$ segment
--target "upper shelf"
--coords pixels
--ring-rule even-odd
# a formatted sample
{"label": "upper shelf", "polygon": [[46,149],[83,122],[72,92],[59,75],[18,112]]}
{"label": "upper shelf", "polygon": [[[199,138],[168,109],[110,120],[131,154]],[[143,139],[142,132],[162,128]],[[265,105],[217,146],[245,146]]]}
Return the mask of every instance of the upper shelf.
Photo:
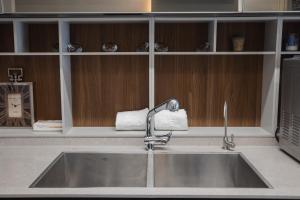
{"label": "upper shelf", "polygon": [[[67,52],[66,46],[68,43],[75,44],[79,44],[83,48],[83,52],[100,52],[104,55],[110,53],[117,53],[115,52],[106,52],[101,48],[105,44],[112,43],[116,44],[118,48],[117,51],[118,53],[129,52],[136,52],[140,54],[139,50],[143,45],[149,41],[149,23],[119,23],[113,22],[111,23],[72,23],[68,24],[66,29],[69,34],[69,39],[68,36],[62,45],[63,52]],[[143,51],[148,51],[147,49]]]}
{"label": "upper shelf", "polygon": [[217,35],[217,52],[228,52],[233,51],[233,37],[240,37],[244,39],[244,50],[242,51],[249,52],[266,52],[275,51],[276,47],[276,35],[277,25],[276,21],[271,21],[245,22],[241,22],[237,21],[231,22],[225,21],[227,22],[218,22]]}
{"label": "upper shelf", "polygon": [[[153,53],[155,55],[271,55],[276,54],[276,50],[278,27],[279,22],[277,17],[255,18],[256,17],[236,18],[221,17],[211,18],[172,18],[160,17],[154,18],[154,23],[151,22],[152,18],[128,18],[119,18],[110,17],[98,19],[96,18],[78,19],[67,18],[61,19],[2,19],[0,23],[0,38],[9,38],[2,42],[0,49],[0,56],[13,55],[27,56],[34,55],[98,55],[102,56],[109,55],[115,56],[122,55],[149,55]],[[283,16],[283,31],[282,54],[299,54],[296,52],[285,52],[285,42],[289,33],[293,33],[300,34],[299,24],[300,20],[295,18],[291,20]],[[150,42],[163,44],[169,48],[167,52],[155,50],[151,53],[149,49],[141,50],[144,44]],[[245,43],[243,51],[233,51],[233,37],[239,35],[245,38]],[[110,42],[118,44],[118,48],[117,52],[103,52],[102,45]],[[79,43],[83,48],[83,52],[68,52],[67,47],[70,43]],[[204,48],[206,43],[209,43],[208,48]]]}
{"label": "upper shelf", "polygon": [[47,53],[52,53],[59,52],[59,44],[58,23],[56,22],[15,22],[14,27],[16,32],[15,37],[15,51],[18,53],[30,52]]}
{"label": "upper shelf", "polygon": [[[181,22],[177,23],[171,22],[157,22],[155,25],[155,42],[168,47],[168,52],[185,52],[214,51],[214,21],[211,22]],[[207,42],[209,45],[206,49],[205,45]]]}

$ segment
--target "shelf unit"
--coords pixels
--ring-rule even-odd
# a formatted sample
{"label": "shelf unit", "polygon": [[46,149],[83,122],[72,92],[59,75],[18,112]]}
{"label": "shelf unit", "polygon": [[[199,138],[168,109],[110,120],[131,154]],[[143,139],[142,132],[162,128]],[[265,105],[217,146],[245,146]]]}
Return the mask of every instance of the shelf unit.
{"label": "shelf unit", "polygon": [[[116,112],[120,111],[152,107],[166,98],[175,97],[179,99],[183,108],[187,109],[190,120],[189,125],[193,126],[195,130],[205,128],[222,126],[222,105],[226,99],[229,104],[229,125],[249,130],[260,130],[274,135],[277,124],[277,117],[280,70],[281,48],[284,17],[181,17],[129,17],[117,18],[108,16],[101,18],[90,18],[0,19],[0,34],[11,34],[10,31],[2,31],[1,25],[9,24],[8,29],[13,28],[13,50],[10,46],[0,52],[0,58],[9,67],[9,59],[13,63],[20,60],[18,65],[25,66],[28,60],[37,59],[34,65],[42,69],[46,68],[54,73],[55,82],[55,89],[60,95],[60,99],[52,102],[58,102],[55,118],[63,120],[63,135],[68,136],[75,131],[101,130],[114,125],[114,119]],[[245,33],[246,42],[245,51],[241,52],[233,52],[229,46],[231,35],[235,33]],[[120,47],[118,52],[101,52],[101,43],[116,41]],[[82,43],[85,52],[77,53],[68,53],[66,47],[69,42]],[[168,43],[170,52],[156,52],[154,48],[155,42]],[[194,50],[206,41],[210,43],[210,51],[200,52]],[[136,48],[145,42],[149,42],[149,52],[136,52]],[[51,47],[58,42],[58,52],[53,52]],[[35,33],[45,30],[50,31],[49,35]],[[6,74],[4,69],[0,74],[4,78]],[[52,39],[44,43],[45,36]],[[43,60],[49,60],[48,64],[44,66]],[[54,119],[49,114],[45,119]],[[253,33],[258,39],[258,43],[253,37]],[[32,70],[43,75],[42,71]],[[21,130],[14,130],[15,134]],[[35,38],[38,44],[34,44]]]}

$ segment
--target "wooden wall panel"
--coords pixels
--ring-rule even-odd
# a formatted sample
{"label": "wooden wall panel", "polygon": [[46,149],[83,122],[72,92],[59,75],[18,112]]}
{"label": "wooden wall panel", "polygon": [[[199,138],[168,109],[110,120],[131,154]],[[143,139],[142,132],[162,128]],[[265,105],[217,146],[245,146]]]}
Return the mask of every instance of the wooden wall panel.
{"label": "wooden wall panel", "polygon": [[174,97],[180,101],[181,107],[187,110],[190,126],[223,126],[223,107],[225,99],[228,103],[229,111],[229,126],[260,126],[260,117],[262,82],[263,56],[156,56],[155,77],[155,103],[157,104],[169,98]]}
{"label": "wooden wall panel", "polygon": [[148,107],[149,92],[148,87],[149,83],[148,74],[148,56],[142,56],[72,56],[71,60],[72,66],[72,84],[73,106],[73,118],[74,126],[114,126],[116,114],[119,111],[142,109]]}
{"label": "wooden wall panel", "polygon": [[263,22],[246,22],[248,23],[242,22],[222,22],[218,23],[217,32],[217,51],[232,51],[233,47],[232,46],[232,38],[237,35],[243,35],[245,38],[245,48],[244,46],[245,51],[264,51],[264,45],[265,27],[265,23]]}
{"label": "wooden wall panel", "polygon": [[148,23],[121,23],[117,24],[71,24],[70,29],[71,36],[70,39],[72,43],[78,43],[82,45],[84,51],[91,52],[98,52],[102,51],[102,43],[113,42],[118,44],[119,50],[117,51],[126,52],[135,52],[138,47],[142,44],[148,41],[149,36],[148,33]]}
{"label": "wooden wall panel", "polygon": [[28,24],[28,29],[29,51],[32,52],[55,52],[54,47],[57,46],[58,42],[58,24],[49,24],[45,23],[47,24]]}
{"label": "wooden wall panel", "polygon": [[7,72],[8,68],[13,67],[22,67],[24,72],[24,82],[34,82],[34,97],[35,119],[38,120],[57,120],[61,119],[61,106],[60,85],[59,56],[0,56],[0,82],[8,82]]}
{"label": "wooden wall panel", "polygon": [[202,45],[203,43],[208,42],[208,23],[157,23],[155,26],[155,38],[156,42],[161,42],[165,44],[169,47],[169,51],[194,51]]}
{"label": "wooden wall panel", "polygon": [[13,52],[14,50],[14,39],[13,28],[13,24],[11,23],[2,23],[4,24],[0,24],[0,52]]}

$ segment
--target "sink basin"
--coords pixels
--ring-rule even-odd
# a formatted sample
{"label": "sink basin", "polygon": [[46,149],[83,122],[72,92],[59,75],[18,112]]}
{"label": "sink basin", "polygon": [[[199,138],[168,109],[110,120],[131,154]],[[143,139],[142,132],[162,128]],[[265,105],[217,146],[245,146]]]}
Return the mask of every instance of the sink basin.
{"label": "sink basin", "polygon": [[269,185],[248,162],[240,153],[232,153],[228,154],[154,154],[154,187],[200,187],[245,188],[269,188]]}
{"label": "sink basin", "polygon": [[83,153],[61,153],[53,162],[37,179],[30,187],[41,188],[69,188],[92,187],[146,187],[147,167],[147,154],[127,154]]}

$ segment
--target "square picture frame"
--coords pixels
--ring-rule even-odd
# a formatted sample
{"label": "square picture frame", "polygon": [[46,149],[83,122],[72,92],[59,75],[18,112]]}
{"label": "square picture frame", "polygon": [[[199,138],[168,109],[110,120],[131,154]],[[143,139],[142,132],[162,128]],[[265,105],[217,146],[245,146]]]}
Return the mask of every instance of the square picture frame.
{"label": "square picture frame", "polygon": [[33,126],[34,120],[33,88],[33,84],[30,82],[10,82],[6,83],[0,83],[0,127],[5,128],[29,128]]}

